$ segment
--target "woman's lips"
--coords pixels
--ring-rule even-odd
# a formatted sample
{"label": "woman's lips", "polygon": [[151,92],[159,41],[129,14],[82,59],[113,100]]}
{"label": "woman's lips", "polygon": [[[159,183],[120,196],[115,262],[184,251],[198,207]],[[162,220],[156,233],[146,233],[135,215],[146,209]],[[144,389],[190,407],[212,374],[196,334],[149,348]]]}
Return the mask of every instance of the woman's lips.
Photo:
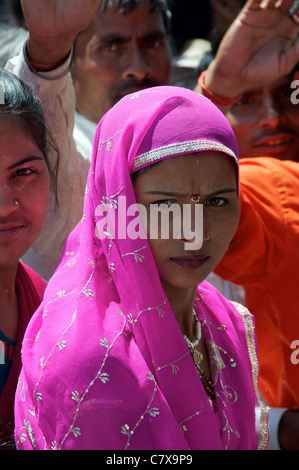
{"label": "woman's lips", "polygon": [[194,270],[199,268],[200,267],[208,260],[209,256],[199,255],[195,255],[197,256],[189,256],[175,257],[171,258],[171,262],[172,261],[179,266],[184,269],[189,270]]}
{"label": "woman's lips", "polygon": [[8,225],[6,226],[0,226],[0,241],[7,241],[12,239],[19,235],[22,230],[24,229],[24,225]]}

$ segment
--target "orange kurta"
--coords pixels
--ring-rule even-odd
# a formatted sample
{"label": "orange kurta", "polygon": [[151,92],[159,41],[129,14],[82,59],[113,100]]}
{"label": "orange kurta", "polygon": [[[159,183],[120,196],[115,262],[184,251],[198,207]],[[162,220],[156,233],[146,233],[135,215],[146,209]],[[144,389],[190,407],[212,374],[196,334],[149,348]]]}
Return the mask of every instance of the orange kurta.
{"label": "orange kurta", "polygon": [[299,408],[299,362],[299,348],[292,349],[291,345],[295,340],[299,341],[299,163],[288,161],[281,161],[267,157],[252,159],[241,159],[240,164],[240,207],[241,211],[239,227],[227,253],[215,271],[221,277],[244,287],[247,307],[255,317],[259,356],[261,370],[260,391],[270,406]]}

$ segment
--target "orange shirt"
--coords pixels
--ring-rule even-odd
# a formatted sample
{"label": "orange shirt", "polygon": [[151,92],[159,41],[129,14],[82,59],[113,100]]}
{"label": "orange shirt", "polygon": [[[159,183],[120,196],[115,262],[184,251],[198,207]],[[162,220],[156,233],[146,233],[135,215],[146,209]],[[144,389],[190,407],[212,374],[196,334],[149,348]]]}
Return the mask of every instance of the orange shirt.
{"label": "orange shirt", "polygon": [[[299,163],[288,161],[281,161],[267,157],[251,159],[240,159],[240,221],[238,229],[227,253],[215,271],[221,277],[244,287],[247,307],[255,317],[260,365],[260,391],[270,406],[294,408],[299,408],[299,314]],[[298,341],[296,349],[292,345],[293,341]]]}

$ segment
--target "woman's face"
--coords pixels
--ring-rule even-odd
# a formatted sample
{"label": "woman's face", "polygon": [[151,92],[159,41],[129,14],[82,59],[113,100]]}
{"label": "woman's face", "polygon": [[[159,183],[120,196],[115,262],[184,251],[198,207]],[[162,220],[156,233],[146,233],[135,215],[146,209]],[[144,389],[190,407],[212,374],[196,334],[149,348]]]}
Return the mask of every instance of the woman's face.
{"label": "woman's face", "polygon": [[[195,205],[202,204],[203,214],[203,242],[201,247],[194,243],[194,238],[188,240],[181,229],[179,236],[173,236],[170,229],[170,237],[164,239],[160,237],[156,239],[151,238],[152,231],[151,227],[152,219],[148,217],[147,234],[152,253],[155,260],[163,287],[187,288],[196,286],[206,278],[214,269],[224,255],[237,228],[239,217],[239,206],[237,192],[236,168],[231,158],[219,152],[213,151],[205,151],[166,159],[137,176],[134,187],[137,203],[144,205],[149,215],[151,204],[163,211],[170,209],[174,204],[178,204],[183,215],[184,210],[183,205],[189,205],[191,212],[190,229],[194,231],[195,223]],[[199,202],[194,202],[190,199],[195,193],[200,196]]]}
{"label": "woman's face", "polygon": [[43,227],[46,217],[50,192],[50,181],[48,169],[43,155],[37,146],[15,122],[7,123],[0,123],[0,266],[10,265],[18,261],[29,248],[39,235]]}

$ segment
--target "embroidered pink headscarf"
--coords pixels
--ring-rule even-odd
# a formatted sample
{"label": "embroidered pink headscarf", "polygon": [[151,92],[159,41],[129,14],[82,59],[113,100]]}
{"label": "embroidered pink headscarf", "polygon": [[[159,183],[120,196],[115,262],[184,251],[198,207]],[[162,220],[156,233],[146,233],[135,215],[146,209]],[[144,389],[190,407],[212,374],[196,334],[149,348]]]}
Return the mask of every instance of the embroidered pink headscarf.
{"label": "embroidered pink headscarf", "polygon": [[257,386],[258,368],[252,319],[246,309],[236,308],[206,282],[200,284],[195,309],[203,325],[203,333],[210,352],[210,361],[216,395],[217,412],[213,411],[177,322],[162,288],[150,249],[146,239],[112,238],[107,225],[107,238],[101,240],[96,236],[97,212],[101,205],[114,207],[117,215],[119,196],[126,196],[127,207],[136,203],[130,173],[161,159],[203,150],[219,150],[237,163],[237,146],[232,130],[221,112],[207,99],[188,90],[174,87],[156,87],[125,97],[106,114],[98,126],[94,141],[92,162],[87,186],[83,219],[68,238],[60,265],[48,285],[42,305],[35,314],[27,330],[23,345],[23,367],[16,396],[16,441],[19,449],[239,449],[254,449],[265,446],[267,439],[264,409],[259,420],[262,429],[256,432],[255,421],[255,407],[260,405]]}

